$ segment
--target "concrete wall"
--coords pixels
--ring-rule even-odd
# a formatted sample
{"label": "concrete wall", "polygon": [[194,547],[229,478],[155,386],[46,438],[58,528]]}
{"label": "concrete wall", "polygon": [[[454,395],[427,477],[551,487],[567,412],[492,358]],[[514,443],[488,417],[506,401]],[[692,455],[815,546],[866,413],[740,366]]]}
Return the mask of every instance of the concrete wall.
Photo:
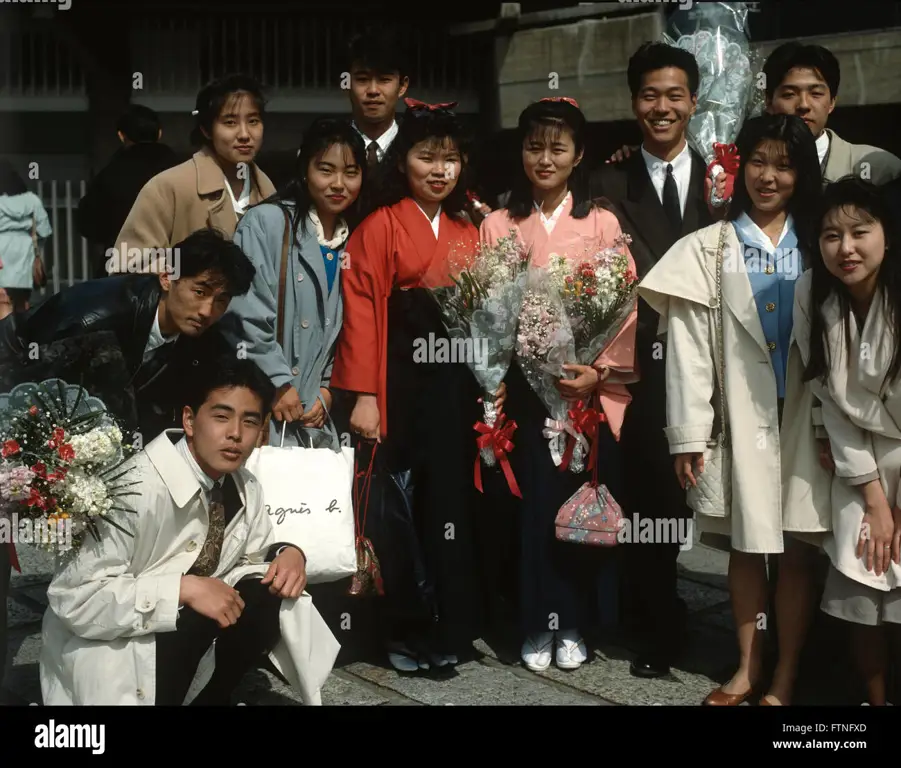
{"label": "concrete wall", "polygon": [[[658,12],[631,16],[584,20],[574,23],[517,32],[497,43],[498,118],[494,127],[498,129],[515,128],[519,113],[530,103],[545,96],[564,95],[577,99],[590,122],[610,122],[632,119],[631,99],[626,80],[627,60],[641,43],[662,38],[662,17]],[[852,33],[804,39],[829,48],[839,60],[842,72],[838,103],[841,107],[901,103],[901,28],[863,33]],[[772,41],[753,46],[761,53],[761,62],[781,41]]]}

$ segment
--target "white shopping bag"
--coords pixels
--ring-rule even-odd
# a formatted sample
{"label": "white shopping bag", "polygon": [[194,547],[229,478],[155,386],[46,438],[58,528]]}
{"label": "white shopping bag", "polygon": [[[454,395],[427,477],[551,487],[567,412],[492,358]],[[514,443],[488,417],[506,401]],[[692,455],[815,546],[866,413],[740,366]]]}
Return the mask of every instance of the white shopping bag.
{"label": "white shopping bag", "polygon": [[245,466],[260,480],[264,503],[274,530],[274,542],[292,543],[302,549],[307,558],[306,569],[308,584],[336,581],[353,575],[356,571],[355,525],[352,498],[354,463],[354,449],[343,447],[337,452],[327,448],[287,447],[264,446],[254,449]]}

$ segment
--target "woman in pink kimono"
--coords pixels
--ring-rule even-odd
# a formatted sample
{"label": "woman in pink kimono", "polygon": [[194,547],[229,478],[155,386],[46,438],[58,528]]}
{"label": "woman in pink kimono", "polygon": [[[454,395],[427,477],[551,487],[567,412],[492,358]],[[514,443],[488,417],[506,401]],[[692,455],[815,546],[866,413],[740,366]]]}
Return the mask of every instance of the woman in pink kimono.
{"label": "woman in pink kimono", "polygon": [[[518,424],[509,458],[522,493],[522,501],[515,500],[520,528],[519,609],[523,664],[533,671],[547,670],[554,656],[559,669],[576,669],[589,657],[582,634],[596,619],[602,573],[614,565],[609,553],[592,547],[556,541],[554,520],[560,508],[591,475],[591,466],[578,474],[555,466],[543,429],[550,414],[515,362],[507,376],[508,395],[504,413]],[[492,244],[514,231],[532,253],[532,265],[545,267],[553,253],[575,259],[584,255],[588,245],[612,246],[621,233],[616,216],[589,200],[587,171],[581,163],[585,144],[585,117],[573,99],[549,97],[529,106],[520,116],[519,127],[523,169],[513,186],[507,208],[491,213],[481,225],[481,242]],[[615,498],[621,494],[618,440],[625,410],[631,398],[625,384],[638,380],[634,372],[634,344],[637,313],[635,307],[619,333],[592,365],[566,365],[568,376],[557,383],[558,391],[572,404],[598,393],[606,419],[597,428],[598,481],[606,485]],[[636,269],[629,254],[630,269]]]}

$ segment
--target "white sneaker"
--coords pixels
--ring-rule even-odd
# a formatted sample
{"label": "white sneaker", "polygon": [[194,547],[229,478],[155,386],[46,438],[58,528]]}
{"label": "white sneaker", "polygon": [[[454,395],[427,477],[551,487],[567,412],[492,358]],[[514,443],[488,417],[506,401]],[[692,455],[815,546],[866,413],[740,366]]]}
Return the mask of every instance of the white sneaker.
{"label": "white sneaker", "polygon": [[554,632],[545,632],[534,635],[530,635],[523,644],[521,651],[521,657],[525,666],[532,671],[540,672],[548,669],[551,662],[554,636]]}
{"label": "white sneaker", "polygon": [[556,661],[558,668],[567,670],[578,669],[587,659],[587,647],[577,630],[557,632]]}

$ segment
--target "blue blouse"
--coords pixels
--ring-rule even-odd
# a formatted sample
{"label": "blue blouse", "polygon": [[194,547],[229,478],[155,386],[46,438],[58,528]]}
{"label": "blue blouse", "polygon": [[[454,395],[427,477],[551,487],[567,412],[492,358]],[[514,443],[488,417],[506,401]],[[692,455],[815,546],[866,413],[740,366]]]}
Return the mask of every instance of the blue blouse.
{"label": "blue blouse", "polygon": [[340,258],[339,252],[324,245],[320,245],[321,252],[323,257],[327,279],[329,294],[332,290],[339,266]]}
{"label": "blue blouse", "polygon": [[796,281],[803,271],[802,260],[792,218],[788,217],[778,245],[774,248],[771,241],[747,215],[743,214],[732,224],[743,249],[744,261],[765,339],[771,354],[771,360],[776,379],[778,399],[785,398],[785,383],[793,320],[793,304]]}

